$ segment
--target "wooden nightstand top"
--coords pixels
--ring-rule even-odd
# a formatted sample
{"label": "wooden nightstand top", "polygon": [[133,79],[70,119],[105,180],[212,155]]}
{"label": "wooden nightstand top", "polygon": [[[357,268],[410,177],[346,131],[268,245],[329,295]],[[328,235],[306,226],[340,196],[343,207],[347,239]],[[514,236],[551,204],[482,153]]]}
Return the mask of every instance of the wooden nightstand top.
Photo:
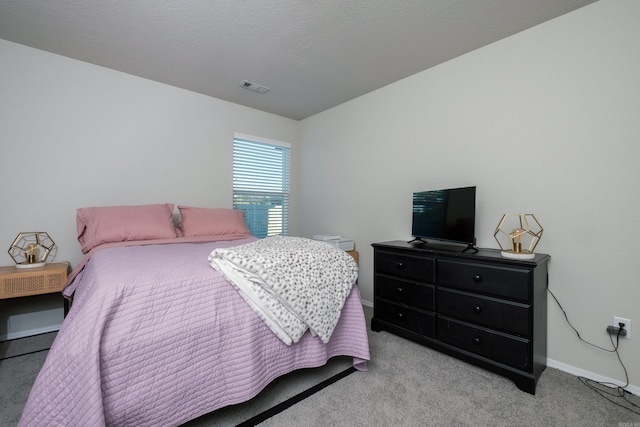
{"label": "wooden nightstand top", "polygon": [[69,268],[69,263],[65,262],[50,263],[41,267],[27,268],[18,268],[14,266],[0,267],[0,299],[5,299],[26,296],[61,292],[65,285]]}

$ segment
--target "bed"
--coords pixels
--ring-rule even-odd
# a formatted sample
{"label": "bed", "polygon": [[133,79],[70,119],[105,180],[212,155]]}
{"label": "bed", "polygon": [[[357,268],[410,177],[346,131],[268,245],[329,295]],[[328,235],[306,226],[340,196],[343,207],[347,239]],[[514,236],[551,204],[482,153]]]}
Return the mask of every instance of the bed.
{"label": "bed", "polygon": [[369,354],[366,326],[358,288],[354,285],[346,298],[334,330],[326,343],[308,331],[295,343],[284,343],[255,312],[225,276],[207,261],[215,249],[236,247],[257,241],[246,234],[225,233],[209,236],[188,236],[183,231],[181,236],[99,243],[89,248],[85,259],[73,272],[64,294],[73,298],[73,303],[32,389],[20,421],[20,426],[149,426],[153,425],[176,426],[220,408],[249,400],[255,396],[274,379],[297,369],[319,367],[335,356],[352,356],[355,369],[365,370]]}

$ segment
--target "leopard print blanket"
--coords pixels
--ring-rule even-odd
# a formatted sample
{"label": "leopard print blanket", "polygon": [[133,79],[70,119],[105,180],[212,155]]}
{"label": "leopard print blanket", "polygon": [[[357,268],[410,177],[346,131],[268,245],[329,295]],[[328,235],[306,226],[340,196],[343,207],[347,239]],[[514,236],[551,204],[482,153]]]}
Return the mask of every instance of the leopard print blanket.
{"label": "leopard print blanket", "polygon": [[325,242],[298,237],[274,236],[230,248],[220,248],[213,250],[209,256],[209,265],[222,273],[273,332],[287,345],[297,342],[308,329],[325,343],[328,342],[337,323],[344,303],[358,277],[358,266],[349,254]]}

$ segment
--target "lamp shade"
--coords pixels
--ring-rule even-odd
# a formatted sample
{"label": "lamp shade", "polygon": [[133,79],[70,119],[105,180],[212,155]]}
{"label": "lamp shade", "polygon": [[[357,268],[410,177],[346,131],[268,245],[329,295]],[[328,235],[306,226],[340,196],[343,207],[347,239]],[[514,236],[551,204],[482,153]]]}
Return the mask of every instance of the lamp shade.
{"label": "lamp shade", "polygon": [[522,259],[533,259],[535,256],[534,250],[538,243],[543,233],[543,228],[533,214],[504,214],[495,231],[494,236],[500,247],[502,256],[507,258]]}
{"label": "lamp shade", "polygon": [[54,242],[46,232],[20,232],[11,245],[8,252],[18,268],[26,268],[37,267],[45,265],[47,261],[54,258],[56,246]]}

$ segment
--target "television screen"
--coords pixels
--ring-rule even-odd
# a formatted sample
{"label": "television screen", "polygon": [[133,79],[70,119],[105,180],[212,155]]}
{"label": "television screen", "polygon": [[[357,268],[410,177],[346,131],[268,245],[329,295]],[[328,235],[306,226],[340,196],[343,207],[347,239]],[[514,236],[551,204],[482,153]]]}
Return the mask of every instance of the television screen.
{"label": "television screen", "polygon": [[417,240],[432,239],[460,243],[470,245],[475,245],[475,211],[476,187],[459,188],[416,192],[413,195],[413,207],[412,234]]}

